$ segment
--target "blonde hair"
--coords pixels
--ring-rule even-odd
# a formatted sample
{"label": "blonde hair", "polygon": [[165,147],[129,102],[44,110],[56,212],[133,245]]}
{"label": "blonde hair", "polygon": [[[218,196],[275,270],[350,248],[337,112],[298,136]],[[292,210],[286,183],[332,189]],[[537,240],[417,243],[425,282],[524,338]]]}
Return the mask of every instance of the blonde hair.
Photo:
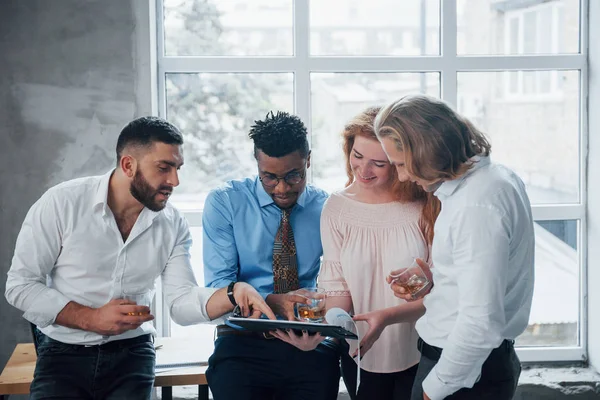
{"label": "blonde hair", "polygon": [[441,100],[426,95],[410,95],[393,102],[380,110],[374,122],[374,129],[379,139],[390,138],[394,141],[397,149],[404,152],[407,171],[413,176],[428,181],[451,180],[463,175],[472,165],[471,158],[476,155],[487,156],[491,151],[491,146],[485,135],[471,124],[468,120],[457,113],[447,104]]}
{"label": "blonde hair", "polygon": [[[422,232],[427,242],[431,244],[433,240],[433,227],[436,219],[440,211],[440,201],[432,194],[426,192],[417,185],[411,182],[400,182],[397,178],[396,168],[392,168],[392,191],[398,201],[405,202],[419,202],[423,203],[423,207],[419,224]],[[351,166],[350,159],[356,136],[361,136],[371,140],[377,140],[374,128],[374,121],[381,107],[370,107],[365,110],[356,116],[346,124],[342,133],[343,143],[343,147],[346,163],[346,172],[348,179],[346,183],[346,187],[353,183],[355,178]]]}

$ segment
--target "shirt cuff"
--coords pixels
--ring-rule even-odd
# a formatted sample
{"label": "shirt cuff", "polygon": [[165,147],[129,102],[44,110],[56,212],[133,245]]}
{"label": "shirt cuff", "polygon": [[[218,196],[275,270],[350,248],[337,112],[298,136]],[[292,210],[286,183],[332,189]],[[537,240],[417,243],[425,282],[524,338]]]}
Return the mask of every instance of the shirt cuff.
{"label": "shirt cuff", "polygon": [[66,296],[55,290],[48,288],[39,294],[28,308],[23,315],[24,318],[40,328],[44,328],[54,323],[57,316],[70,301]]}
{"label": "shirt cuff", "polygon": [[199,322],[209,322],[210,318],[207,311],[207,305],[209,300],[220,288],[206,288],[198,287],[193,289],[197,292],[198,299],[198,303],[196,303],[200,305],[200,318],[201,318]]}
{"label": "shirt cuff", "polygon": [[423,381],[422,385],[423,391],[431,400],[442,400],[451,395],[455,392],[461,388],[453,386],[440,380],[436,372],[436,368],[434,367]]}
{"label": "shirt cuff", "polygon": [[213,288],[193,287],[190,293],[180,297],[170,305],[170,311],[173,321],[180,325],[184,326],[206,322],[210,321],[206,307],[209,300],[219,288]]}

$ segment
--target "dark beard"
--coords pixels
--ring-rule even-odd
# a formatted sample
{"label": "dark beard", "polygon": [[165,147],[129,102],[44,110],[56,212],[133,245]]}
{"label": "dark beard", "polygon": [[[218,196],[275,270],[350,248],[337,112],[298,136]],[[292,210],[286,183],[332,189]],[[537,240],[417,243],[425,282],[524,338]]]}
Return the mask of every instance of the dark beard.
{"label": "dark beard", "polygon": [[142,174],[140,170],[138,169],[135,174],[134,178],[130,185],[130,192],[133,197],[144,206],[152,211],[157,212],[162,210],[166,206],[166,202],[163,203],[155,201],[155,197],[158,191],[150,185]]}

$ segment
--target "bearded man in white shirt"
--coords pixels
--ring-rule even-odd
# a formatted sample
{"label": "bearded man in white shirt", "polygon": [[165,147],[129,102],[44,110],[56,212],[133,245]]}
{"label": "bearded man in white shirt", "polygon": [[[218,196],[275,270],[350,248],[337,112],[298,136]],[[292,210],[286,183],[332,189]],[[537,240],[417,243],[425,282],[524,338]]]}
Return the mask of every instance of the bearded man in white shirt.
{"label": "bearded man in white shirt", "polygon": [[[490,161],[491,146],[482,133],[442,101],[426,96],[407,96],[384,107],[375,120],[375,130],[391,163],[396,166],[400,181],[410,180],[433,192],[441,201],[441,211],[435,223],[432,256],[433,287],[424,300],[425,314],[416,323],[421,358],[412,393],[412,400],[471,399],[511,399],[515,392],[521,369],[519,360],[514,350],[514,341],[527,327],[532,300],[534,281],[534,234],[531,207],[523,182],[511,170]],[[389,277],[387,278],[397,296],[407,300],[413,299]]]}
{"label": "bearded man in white shirt", "polygon": [[24,312],[24,318],[37,326],[36,337],[38,356],[30,398],[125,399],[150,399],[154,380],[155,354],[152,337],[156,333],[150,307],[157,277],[162,277],[163,291],[173,320],[183,326],[208,321],[231,311],[237,303],[246,315],[275,317],[260,295],[250,285],[239,282],[231,288],[215,289],[198,287],[190,263],[191,236],[186,220],[167,200],[178,183],[178,171],[183,164],[182,135],[176,127],[164,120],[154,117],[142,117],[131,122],[121,131],[117,144],[117,168],[102,176],[86,177],[62,183],[48,190],[29,210],[17,239],[15,252],[6,285],[7,301]]}

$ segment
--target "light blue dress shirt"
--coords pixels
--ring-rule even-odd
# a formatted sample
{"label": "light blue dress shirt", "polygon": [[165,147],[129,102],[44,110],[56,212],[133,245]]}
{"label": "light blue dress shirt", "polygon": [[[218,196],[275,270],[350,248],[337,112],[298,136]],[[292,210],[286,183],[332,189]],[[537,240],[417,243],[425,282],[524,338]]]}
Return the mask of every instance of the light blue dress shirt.
{"label": "light blue dress shirt", "polygon": [[[232,281],[242,281],[248,283],[258,290],[264,298],[273,292],[273,247],[276,233],[280,224],[282,211],[265,191],[257,177],[227,182],[224,186],[211,191],[206,200],[203,215],[203,251],[205,283],[207,287],[219,288],[225,287]],[[293,209],[290,218],[296,246],[299,281],[301,287],[315,286],[322,254],[322,247],[320,233],[320,218],[323,206],[327,198],[327,193],[308,184]]]}

